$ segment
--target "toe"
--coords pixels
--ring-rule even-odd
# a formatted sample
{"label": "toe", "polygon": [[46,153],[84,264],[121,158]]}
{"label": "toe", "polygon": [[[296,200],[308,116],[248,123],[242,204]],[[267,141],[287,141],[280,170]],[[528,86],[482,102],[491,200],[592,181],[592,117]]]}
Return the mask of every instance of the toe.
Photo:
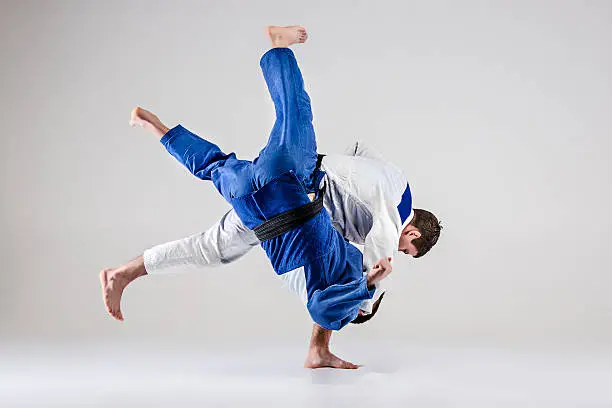
{"label": "toe", "polygon": [[343,361],[342,366],[342,368],[347,369],[353,369],[354,367],[354,365],[349,362],[345,361]]}

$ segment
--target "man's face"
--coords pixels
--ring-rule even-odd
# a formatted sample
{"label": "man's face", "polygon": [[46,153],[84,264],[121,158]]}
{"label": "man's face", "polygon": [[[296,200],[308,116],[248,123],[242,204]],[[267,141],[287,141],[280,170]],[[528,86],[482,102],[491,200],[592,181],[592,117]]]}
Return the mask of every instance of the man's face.
{"label": "man's face", "polygon": [[415,227],[411,225],[407,225],[402,232],[399,242],[398,249],[399,251],[412,256],[416,256],[418,251],[414,244],[411,242],[415,239],[420,237],[421,235],[420,231]]}

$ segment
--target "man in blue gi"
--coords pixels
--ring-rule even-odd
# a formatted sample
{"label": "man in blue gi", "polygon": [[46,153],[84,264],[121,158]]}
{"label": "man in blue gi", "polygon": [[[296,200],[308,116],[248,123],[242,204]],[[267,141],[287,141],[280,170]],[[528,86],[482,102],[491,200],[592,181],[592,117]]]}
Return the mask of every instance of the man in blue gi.
{"label": "man in blue gi", "polygon": [[[233,207],[245,226],[255,231],[277,274],[282,275],[302,267],[306,283],[307,307],[313,320],[327,330],[338,330],[348,323],[355,320],[359,314],[359,304],[373,296],[376,283],[391,272],[390,258],[379,259],[367,275],[363,277],[361,253],[332,228],[329,216],[326,211],[320,211],[322,191],[318,189],[324,174],[318,170],[316,146],[309,98],[304,89],[301,74],[289,45],[306,41],[307,35],[302,27],[269,27],[269,33],[274,47],[261,58],[261,65],[277,112],[277,119],[267,144],[254,161],[238,160],[234,154],[225,154],[215,145],[198,137],[179,125],[169,130],[155,115],[139,108],[134,110],[132,121],[159,135],[165,147],[197,177],[212,181],[219,191]],[[115,317],[122,320],[119,304],[122,291],[133,278],[126,282],[115,279],[108,269],[101,273],[103,293],[108,311]],[[407,186],[401,200],[410,203],[410,191]],[[416,256],[416,250],[408,242],[404,251]],[[356,368],[348,362],[340,368]],[[411,209],[405,208],[407,217]],[[426,250],[435,243],[436,237]]]}

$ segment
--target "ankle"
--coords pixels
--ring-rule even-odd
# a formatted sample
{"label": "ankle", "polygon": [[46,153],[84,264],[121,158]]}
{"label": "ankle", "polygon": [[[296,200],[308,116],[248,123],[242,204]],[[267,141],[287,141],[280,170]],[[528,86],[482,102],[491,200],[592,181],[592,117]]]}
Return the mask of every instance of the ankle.
{"label": "ankle", "polygon": [[116,279],[124,280],[130,282],[134,280],[139,277],[147,274],[144,266],[136,265],[132,265],[128,263],[119,267],[115,269],[114,274]]}
{"label": "ankle", "polygon": [[311,345],[308,354],[311,355],[320,355],[329,354],[330,352],[329,347],[324,345]]}
{"label": "ankle", "polygon": [[130,275],[136,275],[133,277],[138,277],[147,274],[144,264],[144,256],[140,255],[121,267],[125,269]]}
{"label": "ankle", "polygon": [[161,122],[161,121],[157,123],[156,122],[155,127],[162,136],[166,134],[170,129],[167,127]]}
{"label": "ankle", "polygon": [[271,46],[274,48],[287,48],[288,44],[286,40],[283,36],[282,34],[276,33],[272,33],[269,26],[269,29],[268,34],[271,42]]}
{"label": "ankle", "polygon": [[276,36],[271,40],[271,44],[272,48],[287,48],[287,45],[284,41],[283,43],[282,37],[278,36]]}

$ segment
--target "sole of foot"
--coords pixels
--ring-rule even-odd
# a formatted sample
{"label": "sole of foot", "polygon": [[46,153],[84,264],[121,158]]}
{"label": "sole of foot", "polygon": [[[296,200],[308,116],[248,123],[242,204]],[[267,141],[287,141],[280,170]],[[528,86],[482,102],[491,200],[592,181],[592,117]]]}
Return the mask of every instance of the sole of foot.
{"label": "sole of foot", "polygon": [[291,45],[299,43],[303,43],[307,40],[308,36],[305,28],[300,26],[268,26],[266,29],[269,37],[274,47],[288,47]]}

